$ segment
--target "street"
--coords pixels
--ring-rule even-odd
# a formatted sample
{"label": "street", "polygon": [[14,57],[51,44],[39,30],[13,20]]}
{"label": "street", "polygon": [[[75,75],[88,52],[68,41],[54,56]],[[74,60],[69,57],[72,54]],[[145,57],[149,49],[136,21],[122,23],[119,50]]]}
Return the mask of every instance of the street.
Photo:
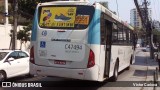
{"label": "street", "polygon": [[[49,89],[58,90],[132,90],[160,90],[160,7],[159,9],[160,0],[125,0],[125,2],[118,0],[0,0],[0,53],[0,90],[19,90],[23,89],[26,90],[30,89],[39,90]],[[134,64],[130,64],[135,60]]]}
{"label": "street", "polygon": [[[149,52],[144,52],[143,53],[142,48],[140,48],[136,50],[135,64],[134,62],[133,66],[132,64],[129,70],[123,70],[123,71],[119,73],[119,76],[117,82],[110,82],[110,80],[107,80],[101,83],[97,82],[88,81],[84,81],[72,79],[68,79],[53,77],[43,77],[37,76],[30,78],[26,76],[25,77],[23,76],[18,77],[9,79],[7,81],[11,82],[20,81],[42,81],[42,84],[43,83],[47,83],[43,85],[46,85],[53,88],[53,87],[59,90],[60,89],[65,90],[67,86],[67,89],[71,89],[86,90],[125,90],[123,89],[130,90],[153,90],[153,87],[142,87],[144,86],[134,87],[132,80],[133,81],[153,81],[153,72],[155,71],[154,67],[155,68],[158,66],[156,61],[155,60],[151,61],[149,61]],[[12,90],[15,88],[4,88],[2,90]],[[47,82],[43,82],[44,81],[49,81]],[[52,81],[54,82],[49,82]],[[130,86],[127,86],[128,85]]]}

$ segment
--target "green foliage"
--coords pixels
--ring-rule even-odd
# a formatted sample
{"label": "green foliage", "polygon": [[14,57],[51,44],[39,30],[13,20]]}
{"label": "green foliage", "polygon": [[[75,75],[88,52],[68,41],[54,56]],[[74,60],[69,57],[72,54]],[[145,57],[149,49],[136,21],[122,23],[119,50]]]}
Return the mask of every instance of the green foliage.
{"label": "green foliage", "polygon": [[138,38],[145,38],[146,34],[146,31],[143,29],[138,29],[137,27],[136,31],[136,35],[137,33]]}
{"label": "green foliage", "polygon": [[22,41],[20,42],[24,42],[27,43],[25,42],[30,41],[30,37],[31,33],[30,32],[31,28],[31,24],[30,23],[27,27],[23,27],[23,30],[19,30],[17,33],[17,39],[20,40]]}
{"label": "green foliage", "polygon": [[155,29],[152,31],[152,33],[154,36],[154,41],[156,42],[160,42],[160,31],[159,31]]}
{"label": "green foliage", "polygon": [[34,14],[35,9],[38,3],[35,1],[40,1],[38,0],[18,0],[18,10],[20,14],[24,17],[28,19],[31,19]]}
{"label": "green foliage", "polygon": [[27,27],[23,27],[23,30],[19,30],[17,33],[17,39],[21,41],[20,50],[21,48],[23,43],[27,43],[25,42],[30,41],[31,32],[30,34],[31,26],[31,25],[30,23]]}
{"label": "green foliage", "polygon": [[159,31],[155,29],[151,32],[155,35],[159,35],[160,37],[160,31]]}
{"label": "green foliage", "polygon": [[99,2],[100,4],[107,8],[108,8],[108,2],[101,2],[103,1]]}
{"label": "green foliage", "polygon": [[0,6],[0,13],[4,13],[4,6]]}
{"label": "green foliage", "polygon": [[12,39],[13,31],[14,30],[10,30],[10,33],[9,35]]}
{"label": "green foliage", "polygon": [[[37,5],[39,3],[53,1],[57,1],[55,0],[17,0],[18,2],[18,13],[23,17],[28,19],[32,19]],[[11,3],[13,9],[14,7],[14,0],[9,0],[10,4]]]}

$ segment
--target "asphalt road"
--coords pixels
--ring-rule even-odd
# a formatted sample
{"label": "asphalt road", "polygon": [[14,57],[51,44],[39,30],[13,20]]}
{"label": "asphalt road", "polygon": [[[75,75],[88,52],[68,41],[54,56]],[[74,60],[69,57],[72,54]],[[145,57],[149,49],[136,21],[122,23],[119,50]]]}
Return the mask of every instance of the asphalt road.
{"label": "asphalt road", "polygon": [[[123,71],[119,73],[119,76],[117,82],[109,82],[112,80],[107,80],[101,83],[98,82],[86,81],[71,79],[60,78],[54,77],[42,77],[38,76],[32,77],[22,76],[14,78],[13,78],[6,80],[10,82],[23,81],[34,81],[39,82],[40,80],[43,84],[44,85],[51,87],[52,85],[52,89],[55,90],[89,90],[143,90],[143,87],[135,87],[132,85],[133,83],[129,81],[144,81],[146,80],[147,68],[147,63],[146,61],[147,57],[145,53],[141,49],[137,49],[136,54],[135,60],[136,60],[134,64],[132,65],[131,66],[129,70],[123,70]],[[5,88],[0,88],[0,90],[21,90],[22,88]],[[34,88],[34,90],[44,90],[44,88]],[[27,88],[23,88],[27,90],[29,89]],[[128,84],[132,86],[127,86]],[[43,82],[43,81],[47,81],[48,82]],[[51,81],[53,82],[50,82]]]}

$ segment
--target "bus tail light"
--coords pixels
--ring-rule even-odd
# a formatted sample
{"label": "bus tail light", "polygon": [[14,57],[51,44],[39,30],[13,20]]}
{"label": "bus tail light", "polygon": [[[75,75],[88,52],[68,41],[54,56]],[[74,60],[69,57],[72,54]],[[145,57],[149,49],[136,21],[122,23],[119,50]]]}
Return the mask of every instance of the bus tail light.
{"label": "bus tail light", "polygon": [[32,45],[30,52],[30,62],[34,64],[35,64],[34,53],[34,47]]}
{"label": "bus tail light", "polygon": [[93,51],[91,50],[90,50],[88,62],[87,68],[93,67],[95,64],[95,56]]}

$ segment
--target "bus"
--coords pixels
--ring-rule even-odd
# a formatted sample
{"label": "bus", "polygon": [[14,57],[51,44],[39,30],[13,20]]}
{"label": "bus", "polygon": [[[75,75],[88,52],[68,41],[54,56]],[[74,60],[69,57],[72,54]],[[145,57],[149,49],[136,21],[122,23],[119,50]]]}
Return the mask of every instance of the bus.
{"label": "bus", "polygon": [[54,2],[39,3],[37,6],[34,17],[32,31],[31,39],[30,62],[30,74],[34,75],[54,77],[70,78],[74,79],[96,81],[103,81],[106,79],[112,78],[113,81],[117,81],[118,73],[119,72],[127,68],[128,69],[133,62],[134,64],[134,28],[125,22],[122,21],[119,17],[103,6],[98,3],[90,4],[89,2],[77,1],[52,1]]}

